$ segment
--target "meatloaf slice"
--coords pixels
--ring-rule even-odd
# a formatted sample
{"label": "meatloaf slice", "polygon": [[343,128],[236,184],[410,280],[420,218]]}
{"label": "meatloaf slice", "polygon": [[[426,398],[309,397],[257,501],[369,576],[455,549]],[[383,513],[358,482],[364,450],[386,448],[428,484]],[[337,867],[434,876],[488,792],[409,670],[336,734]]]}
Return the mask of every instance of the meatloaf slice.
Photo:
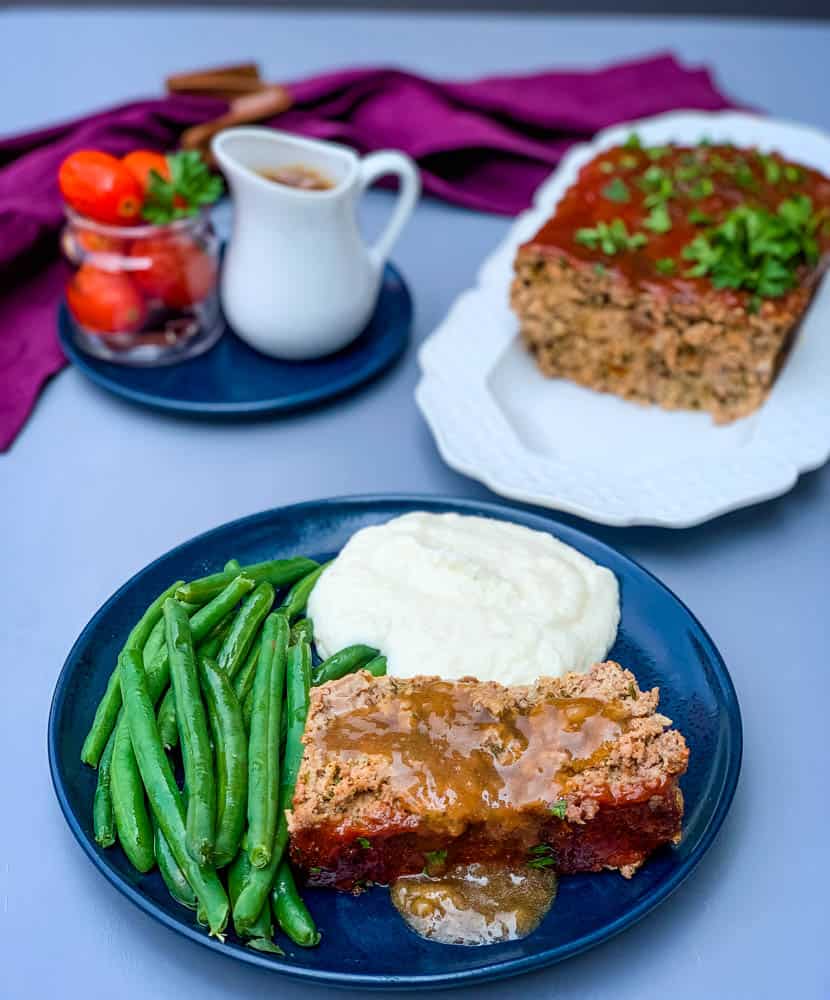
{"label": "meatloaf slice", "polygon": [[575,183],[565,192],[549,221],[517,251],[511,297],[523,340],[543,374],[642,403],[655,403],[667,409],[707,410],[719,424],[755,411],[768,395],[800,321],[809,306],[830,250],[830,178],[777,156],[725,145],[642,147],[636,142],[604,151],[583,167]]}
{"label": "meatloaf slice", "polygon": [[533,685],[509,687],[471,679],[449,682],[434,677],[374,678],[364,671],[313,689],[304,740],[305,748],[289,822],[292,857],[313,884],[353,889],[366,881],[383,882],[446,863],[491,860],[518,863],[538,857],[539,845],[550,845],[557,869],[564,873],[617,869],[629,877],[653,850],[680,837],[683,802],[677,779],[686,771],[688,752],[683,736],[657,710],[658,690],[640,691],[633,674],[611,661],[595,665],[589,673],[541,679]]}

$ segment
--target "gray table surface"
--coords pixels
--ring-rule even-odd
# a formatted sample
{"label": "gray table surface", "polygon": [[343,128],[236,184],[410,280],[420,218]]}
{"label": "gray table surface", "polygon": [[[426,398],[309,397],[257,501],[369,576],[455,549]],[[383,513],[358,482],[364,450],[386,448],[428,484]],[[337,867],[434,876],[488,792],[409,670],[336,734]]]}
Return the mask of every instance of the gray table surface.
{"label": "gray table surface", "polygon": [[[1,995],[11,997],[163,997],[322,996],[323,990],[298,986],[209,953],[164,929],[129,904],[88,864],[62,820],[49,780],[45,749],[47,715],[54,682],[69,647],[90,616],[123,581],[153,558],[197,532],[252,511],[311,498],[368,491],[412,491],[487,498],[487,490],[445,468],[411,398],[418,374],[413,349],[388,376],[328,408],[243,426],[193,423],[147,412],[108,396],[68,369],[49,385],[21,436],[0,462],[0,555],[6,568],[0,650],[4,681],[0,713],[0,902]],[[743,775],[730,816],[716,844],[689,883],[649,918],[609,944],[565,964],[504,984],[475,988],[476,996],[607,998],[781,997],[817,998],[830,995],[826,907],[828,636],[830,469],[805,476],[788,496],[687,531],[585,527],[640,560],[679,594],[708,627],[732,671],[743,709],[746,740]],[[290,78],[342,64],[396,63],[436,75],[463,76],[557,66],[591,66],[669,47],[686,60],[711,64],[728,93],[771,112],[830,128],[830,26],[726,21],[498,18],[268,13],[262,10],[200,13],[195,10],[111,13],[7,12],[0,14],[0,133],[15,131],[154,91],[166,72],[237,59],[257,58],[272,78]],[[416,303],[415,343],[428,334],[507,228],[507,221],[425,200],[393,255],[411,283]],[[374,193],[366,208],[368,226],[377,226],[389,207],[387,194]]]}

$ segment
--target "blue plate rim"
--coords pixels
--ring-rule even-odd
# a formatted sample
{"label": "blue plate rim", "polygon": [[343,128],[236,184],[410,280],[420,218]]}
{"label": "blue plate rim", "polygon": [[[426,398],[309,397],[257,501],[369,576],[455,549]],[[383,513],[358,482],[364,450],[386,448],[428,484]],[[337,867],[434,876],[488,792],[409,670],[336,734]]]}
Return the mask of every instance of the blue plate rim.
{"label": "blue plate rim", "polygon": [[[721,654],[705,628],[685,603],[664,583],[634,558],[584,531],[546,515],[506,504],[433,494],[401,493],[375,493],[347,495],[310,500],[268,509],[229,521],[189,538],[158,556],[122,584],[97,610],[72,645],[57,680],[49,712],[47,742],[49,766],[53,787],[65,820],[83,851],[105,879],[146,914],[183,936],[224,956],[288,976],[297,981],[345,989],[412,990],[435,988],[457,988],[484,981],[493,982],[550,966],[582,953],[618,935],[653,911],[687,880],[712,845],[723,824],[734,797],[741,769],[743,748],[743,722],[734,684]],[[347,504],[365,507],[389,503],[436,504],[510,519],[515,513],[536,522],[540,530],[561,530],[572,539],[587,541],[598,550],[630,565],[673,599],[684,610],[698,630],[709,656],[724,700],[731,750],[716,805],[706,828],[687,858],[647,897],[611,923],[570,942],[520,958],[507,960],[498,967],[488,966],[456,972],[402,975],[351,973],[311,969],[267,956],[246,948],[230,947],[207,935],[202,928],[184,923],[157,909],[154,903],[124,880],[99,857],[90,838],[85,835],[69,803],[59,768],[56,742],[57,722],[68,688],[76,651],[84,646],[102,614],[160,561],[197,542],[206,542],[211,536],[282,514]]]}
{"label": "blue plate rim", "polygon": [[214,403],[173,400],[129,387],[99,371],[94,362],[101,360],[89,357],[75,345],[65,331],[65,327],[71,321],[65,301],[61,300],[57,310],[57,322],[59,343],[67,358],[85,377],[101,388],[128,401],[160,411],[187,415],[241,417],[290,412],[326,402],[374,379],[398,360],[409,344],[414,316],[413,299],[408,285],[399,269],[393,263],[386,261],[380,284],[390,278],[400,283],[402,300],[407,314],[405,329],[382,351],[376,352],[361,369],[333,380],[323,388],[319,387],[277,398],[247,402]]}

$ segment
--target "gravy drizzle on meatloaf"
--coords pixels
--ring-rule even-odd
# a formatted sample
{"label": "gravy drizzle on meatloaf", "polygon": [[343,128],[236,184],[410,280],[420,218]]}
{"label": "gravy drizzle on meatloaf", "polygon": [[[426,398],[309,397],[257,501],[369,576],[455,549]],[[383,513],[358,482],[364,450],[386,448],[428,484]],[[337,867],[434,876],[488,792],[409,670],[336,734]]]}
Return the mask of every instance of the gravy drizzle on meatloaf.
{"label": "gravy drizzle on meatloaf", "polygon": [[388,882],[400,875],[423,870],[431,853],[439,850],[447,863],[488,860],[521,863],[536,844],[551,844],[559,872],[617,868],[630,875],[654,848],[679,837],[683,803],[675,780],[685,771],[688,754],[684,739],[657,710],[658,689],[641,693],[632,674],[612,662],[594,665],[592,671],[510,688],[469,679],[449,683],[433,677],[402,679],[355,674],[314,689],[304,739],[305,749],[290,820],[292,855],[315,883],[351,888],[366,879]]}
{"label": "gravy drizzle on meatloaf", "polygon": [[817,171],[787,161],[778,155],[720,145],[643,147],[636,141],[602,152],[582,168],[576,182],[564,194],[551,219],[517,253],[511,299],[523,339],[544,375],[566,378],[588,388],[671,409],[704,409],[720,424],[751,413],[764,401],[782,364],[797,324],[807,309],[830,251],[830,180]]}

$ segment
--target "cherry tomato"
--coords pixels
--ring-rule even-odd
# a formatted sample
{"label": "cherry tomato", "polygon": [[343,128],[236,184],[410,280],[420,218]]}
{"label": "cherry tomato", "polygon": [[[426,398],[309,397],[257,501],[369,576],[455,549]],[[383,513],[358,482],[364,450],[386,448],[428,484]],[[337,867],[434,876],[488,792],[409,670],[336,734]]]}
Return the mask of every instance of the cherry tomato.
{"label": "cherry tomato", "polygon": [[140,184],[142,190],[146,192],[149,182],[150,171],[155,171],[165,180],[170,180],[170,168],[165,155],[149,150],[135,150],[122,158],[121,163],[130,171]]}
{"label": "cherry tomato", "polygon": [[87,253],[102,253],[119,254],[123,253],[126,245],[125,240],[114,237],[88,229],[83,229],[75,232],[74,237],[78,245]]}
{"label": "cherry tomato", "polygon": [[134,279],[147,297],[161,299],[169,308],[183,308],[201,301],[208,296],[216,282],[216,264],[212,257],[188,235],[174,233],[147,237],[133,242],[129,255],[134,258],[143,258],[148,262],[145,268],[131,272]]}
{"label": "cherry tomato", "polygon": [[134,332],[141,328],[146,316],[146,307],[141,295],[133,283],[125,274],[105,271],[86,263],[79,269],[67,286],[67,303],[74,317],[83,327],[91,331],[104,334],[123,332]]}
{"label": "cherry tomato", "polygon": [[139,222],[143,198],[141,186],[131,172],[116,158],[100,151],[82,150],[71,155],[64,160],[59,171],[59,186],[65,201],[79,213],[100,222],[127,225]]}

